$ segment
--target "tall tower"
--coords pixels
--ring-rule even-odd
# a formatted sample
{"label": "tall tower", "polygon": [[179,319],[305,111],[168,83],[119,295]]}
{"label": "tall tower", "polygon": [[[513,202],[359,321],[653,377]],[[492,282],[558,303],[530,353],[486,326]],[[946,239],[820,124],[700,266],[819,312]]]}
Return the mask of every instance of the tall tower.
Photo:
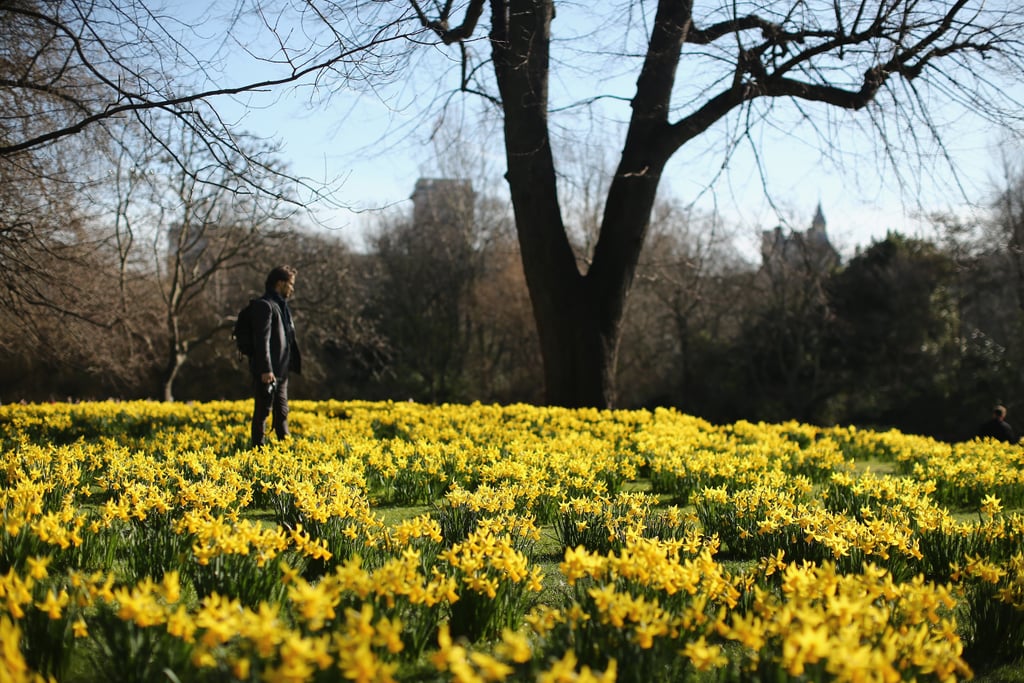
{"label": "tall tower", "polygon": [[816,212],[811,224],[810,230],[813,234],[819,232],[824,236],[826,225],[826,219],[825,219],[820,201],[818,202]]}

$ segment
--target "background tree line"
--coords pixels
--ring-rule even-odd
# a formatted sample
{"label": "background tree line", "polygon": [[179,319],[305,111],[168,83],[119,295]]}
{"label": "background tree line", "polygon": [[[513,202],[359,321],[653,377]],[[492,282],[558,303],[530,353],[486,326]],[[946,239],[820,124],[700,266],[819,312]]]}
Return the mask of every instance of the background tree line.
{"label": "background tree line", "polygon": [[[891,235],[844,263],[785,246],[784,258],[746,264],[722,238],[728,226],[665,199],[660,184],[676,154],[707,192],[748,145],[766,192],[774,156],[759,149],[762,130],[781,130],[838,160],[861,161],[861,141],[874,147],[880,177],[908,191],[952,169],[954,187],[964,190],[944,136],[984,126],[1019,135],[1024,11],[1015,5],[962,0],[928,3],[899,0],[612,3],[597,10],[549,0],[218,2],[183,5],[152,0],[17,0],[1,4],[0,67],[0,400],[120,396],[173,400],[244,396],[247,382],[227,335],[233,316],[274,264],[290,261],[302,272],[296,307],[310,368],[296,396],[546,402],[574,406],[670,405],[717,420],[778,419],[888,425],[955,438],[997,398],[1015,407],[1019,303],[1024,295],[1019,173],[1011,173],[989,219],[975,225],[937,216],[934,240]],[[502,142],[504,192],[453,192],[464,201],[379,219],[365,249],[354,250],[328,232],[312,230],[310,208],[344,205],[336,181],[304,178],[282,163],[273,145],[240,129],[263,93],[283,98],[299,93],[345,122],[345,95],[359,92],[411,122],[375,142],[415,144],[456,132],[462,122],[478,115],[496,128],[479,146]],[[574,148],[597,130],[619,138],[615,161],[594,174],[566,173]],[[487,177],[454,163],[443,178]],[[450,148],[435,155],[452,164]]]}
{"label": "background tree line", "polygon": [[[2,401],[108,397],[201,400],[248,397],[248,375],[229,337],[233,317],[250,296],[258,296],[267,270],[282,261],[300,270],[294,309],[309,369],[295,382],[295,397],[389,399],[434,402],[543,402],[544,383],[531,305],[508,205],[458,179],[422,180],[429,196],[414,198],[415,209],[378,216],[362,249],[355,250],[335,233],[309,228],[289,202],[235,192],[221,165],[208,166],[217,177],[197,179],[170,161],[169,152],[127,159],[117,146],[108,149],[118,171],[82,191],[48,191],[46,174],[33,175],[40,193],[13,192],[5,182],[2,255],[8,274],[0,315],[0,397]],[[843,261],[822,256],[795,235],[784,258],[745,259],[734,249],[720,217],[693,212],[670,200],[658,201],[653,214],[650,239],[628,304],[618,361],[617,408],[669,406],[722,423],[742,419],[890,427],[952,439],[967,438],[995,401],[1024,406],[1023,337],[1024,177],[1011,169],[986,219],[968,223],[947,215],[933,215],[934,237],[924,240],[891,233]],[[589,257],[595,209],[582,202],[575,218],[574,247],[582,269]],[[175,156],[204,154],[189,135],[182,135]]]}
{"label": "background tree line", "polygon": [[[1,3],[0,172],[4,185],[3,301],[14,320],[12,350],[26,367],[41,353],[87,372],[86,390],[144,391],[171,400],[225,324],[223,300],[261,254],[278,254],[309,207],[346,204],[338,178],[325,161],[311,180],[279,163],[273,149],[240,129],[251,113],[297,96],[330,118],[336,131],[350,121],[356,125],[334,139],[374,137],[343,156],[376,158],[385,167],[399,145],[409,149],[478,117],[495,127],[479,145],[499,154],[539,354],[545,403],[601,407],[650,399],[618,379],[636,360],[626,338],[628,315],[662,318],[634,303],[647,300],[672,308],[667,346],[676,338],[687,396],[694,395],[705,344],[758,361],[741,372],[730,355],[719,379],[753,386],[731,409],[755,395],[759,410],[882,410],[835,389],[837,372],[856,373],[844,359],[877,348],[831,352],[862,322],[840,319],[830,277],[793,285],[797,267],[759,274],[744,291],[765,293],[728,302],[738,311],[704,311],[736,279],[713,259],[714,243],[666,247],[694,272],[648,275],[658,260],[645,260],[663,178],[681,173],[696,193],[713,192],[734,167],[759,175],[767,195],[771,178],[786,177],[790,155],[766,149],[778,134],[857,176],[872,155],[880,182],[911,197],[927,185],[964,193],[958,152],[979,129],[1019,136],[1024,45],[1024,8],[978,0],[758,0],[740,3],[625,0],[588,7],[558,0],[467,0],[425,3],[418,0],[231,0],[184,4],[157,0],[17,0]],[[325,353],[361,360],[353,370],[394,384],[388,391],[446,397],[473,385],[520,386],[525,366],[509,373],[496,364],[519,354],[480,320],[488,295],[477,287],[497,267],[480,232],[446,252],[396,227],[373,244],[374,263],[337,264],[324,277],[358,291],[370,271],[367,320],[345,320],[356,341],[338,342],[338,330],[324,330]],[[616,160],[601,171],[585,226],[572,215],[579,207],[563,193],[572,148],[595,135],[615,138]],[[434,277],[404,300],[408,311],[431,322],[413,324],[375,285],[404,286],[405,268],[417,272],[412,243],[459,266]],[[385,131],[364,136],[363,114],[384,109]],[[670,286],[665,292],[630,294],[643,278]],[[702,315],[719,325],[708,343]],[[916,351],[900,347],[899,363],[912,363]],[[652,396],[678,394],[672,387],[650,387]]]}

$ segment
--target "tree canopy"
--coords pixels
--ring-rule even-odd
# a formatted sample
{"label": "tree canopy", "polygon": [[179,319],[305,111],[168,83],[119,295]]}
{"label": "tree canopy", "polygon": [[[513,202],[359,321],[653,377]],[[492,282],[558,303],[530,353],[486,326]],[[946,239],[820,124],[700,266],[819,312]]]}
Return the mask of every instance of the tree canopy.
{"label": "tree canopy", "polygon": [[[719,155],[696,159],[710,179],[728,165],[731,152],[745,140],[755,148],[759,130],[778,125],[813,138],[825,153],[844,126],[857,125],[874,137],[881,165],[896,181],[913,166],[927,173],[938,161],[956,165],[944,138],[947,122],[963,112],[1001,126],[1016,126],[1022,109],[1014,88],[1024,74],[1024,8],[1011,2],[886,0],[817,0],[702,2],[691,0],[625,1],[585,9],[560,0],[422,1],[240,0],[226,8],[211,6],[227,24],[208,24],[210,14],[188,19],[149,0],[17,0],[0,8],[6,26],[19,26],[4,37],[1,54],[8,75],[0,85],[0,157],[11,160],[129,115],[162,144],[151,114],[169,115],[202,137],[220,164],[243,162],[236,177],[254,191],[268,191],[245,166],[266,161],[239,148],[232,126],[218,115],[217,99],[293,84],[327,108],[341,91],[363,90],[387,99],[391,106],[420,112],[429,121],[461,95],[478,99],[501,120],[508,182],[524,270],[540,342],[548,402],[566,405],[612,405],[616,399],[614,380],[624,314],[660,184],[669,159],[698,141],[719,140]],[[601,102],[622,103],[611,115],[622,126],[619,159],[604,196],[601,225],[591,259],[582,264],[571,244],[559,188],[556,127],[579,125],[571,113]],[[261,77],[239,82],[221,62],[241,51],[263,67]],[[203,39],[212,25],[227,27],[222,37]]]}

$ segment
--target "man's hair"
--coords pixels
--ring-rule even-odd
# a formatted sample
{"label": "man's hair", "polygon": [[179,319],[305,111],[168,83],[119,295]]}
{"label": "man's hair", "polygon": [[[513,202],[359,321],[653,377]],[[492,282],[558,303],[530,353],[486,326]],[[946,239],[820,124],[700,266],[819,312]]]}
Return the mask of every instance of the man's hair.
{"label": "man's hair", "polygon": [[297,273],[296,269],[289,265],[280,265],[271,270],[266,279],[265,286],[265,291],[272,291],[278,281],[289,281],[293,279]]}

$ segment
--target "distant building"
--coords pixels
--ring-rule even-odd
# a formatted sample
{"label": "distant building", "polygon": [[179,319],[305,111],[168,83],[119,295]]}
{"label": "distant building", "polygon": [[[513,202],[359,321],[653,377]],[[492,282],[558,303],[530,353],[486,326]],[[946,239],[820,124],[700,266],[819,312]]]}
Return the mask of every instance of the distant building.
{"label": "distant building", "polygon": [[763,231],[761,249],[762,269],[771,272],[789,270],[800,270],[805,272],[826,273],[840,264],[840,257],[838,252],[829,241],[826,231],[826,222],[820,203],[819,203],[810,228],[804,232],[790,231],[787,235],[781,227]]}
{"label": "distant building", "polygon": [[417,180],[411,199],[413,203],[413,224],[419,226],[440,225],[459,226],[471,226],[473,222],[476,195],[470,180],[446,178],[421,178]]}

